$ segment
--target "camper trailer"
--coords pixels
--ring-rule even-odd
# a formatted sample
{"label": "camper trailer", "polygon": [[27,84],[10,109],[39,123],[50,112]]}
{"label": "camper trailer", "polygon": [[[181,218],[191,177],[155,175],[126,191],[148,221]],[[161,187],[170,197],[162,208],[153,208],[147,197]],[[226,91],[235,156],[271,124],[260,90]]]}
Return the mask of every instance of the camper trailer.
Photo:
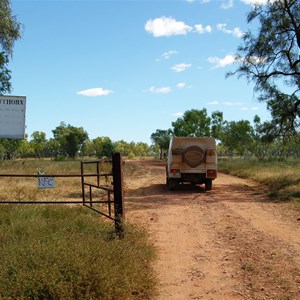
{"label": "camper trailer", "polygon": [[180,184],[187,182],[195,185],[198,184],[205,184],[205,190],[212,190],[212,182],[217,176],[217,160],[216,143],[214,138],[208,137],[173,137],[170,141],[167,160],[166,173],[166,178],[167,184],[170,190],[174,190]]}

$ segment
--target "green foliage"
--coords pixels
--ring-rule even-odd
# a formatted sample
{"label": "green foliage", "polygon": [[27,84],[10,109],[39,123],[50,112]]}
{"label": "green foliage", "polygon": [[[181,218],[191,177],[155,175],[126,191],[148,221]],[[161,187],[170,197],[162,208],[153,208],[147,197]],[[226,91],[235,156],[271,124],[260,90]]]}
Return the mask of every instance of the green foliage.
{"label": "green foliage", "polygon": [[83,145],[84,143],[88,138],[88,133],[81,127],[76,127],[71,125],[67,125],[63,122],[60,122],[62,123],[58,126],[53,130],[52,130],[54,138],[58,143],[60,147],[61,154],[70,156],[71,158],[75,158],[76,155]]}
{"label": "green foliage", "polygon": [[115,148],[110,138],[108,137],[97,137],[97,138],[92,140],[92,149],[94,149],[94,151],[97,157],[111,157],[115,150]]}
{"label": "green foliage", "polygon": [[10,0],[1,0],[0,3],[0,44],[6,53],[11,54],[12,54],[15,41],[19,39],[21,36],[21,24],[17,22],[16,18],[12,13],[10,6]]}
{"label": "green foliage", "polygon": [[207,111],[204,107],[202,110],[198,110],[194,109],[186,111],[182,117],[177,119],[175,122],[172,122],[174,136],[190,136],[194,137],[211,136],[210,129],[211,118],[207,116]]}
{"label": "green foliage", "polygon": [[299,96],[300,86],[300,60],[299,56],[300,46],[300,2],[297,0],[287,0],[283,1],[268,1],[267,5],[255,5],[248,16],[248,23],[258,19],[260,25],[258,29],[252,32],[250,31],[244,35],[244,43],[237,49],[236,62],[240,65],[234,73],[228,73],[227,76],[231,76],[237,74],[255,83],[255,90],[260,93],[259,100],[266,102],[272,115],[272,120],[265,123],[263,129],[265,133],[269,138],[282,137],[293,135],[299,131],[300,121],[300,100]]}
{"label": "green foliage", "polygon": [[129,155],[133,155],[133,157],[153,156],[152,146],[151,148],[147,143],[140,142],[134,143],[136,142],[131,142],[129,143],[125,141],[121,140],[121,141],[114,142],[114,148],[116,152],[120,152],[123,156],[128,157]]}
{"label": "green foliage", "polygon": [[222,143],[228,150],[231,155],[233,155],[235,151],[237,155],[243,155],[246,150],[250,150],[253,142],[253,129],[249,121],[242,120],[237,122],[234,121],[230,122],[225,122],[225,126],[223,127],[221,137]]}
{"label": "green foliage", "polygon": [[12,159],[18,157],[20,150],[21,144],[22,146],[21,140],[13,139],[0,139],[1,153],[2,151],[3,158]]}
{"label": "green foliage", "polygon": [[219,140],[221,139],[223,124],[224,126],[223,113],[219,111],[215,111],[212,113],[211,120],[211,136]]}
{"label": "green foliage", "polygon": [[[267,122],[261,123],[259,116],[255,115],[253,125],[247,120],[233,121],[229,122],[223,119],[223,113],[219,111],[213,112],[210,118],[208,117],[205,109],[201,110],[191,110],[186,112],[183,117],[178,119],[172,123],[174,130],[169,129],[169,132],[182,136],[198,136],[201,132],[203,134],[208,133],[217,140],[217,146],[219,155],[227,155],[231,156],[235,155],[247,157],[254,156],[259,159],[274,158],[300,157],[300,133],[295,132],[282,136],[266,134],[266,130]],[[168,131],[157,130],[152,135],[159,138],[159,133]],[[157,147],[157,139],[152,139]],[[203,123],[203,132],[201,130]]]}
{"label": "green foliage", "polygon": [[31,136],[32,140],[30,142],[31,145],[35,155],[38,158],[45,156],[46,148],[46,142],[47,142],[46,138],[46,134],[43,132],[35,131]]}
{"label": "green foliage", "polygon": [[160,151],[160,159],[162,159],[163,151],[168,149],[170,141],[172,134],[172,129],[164,130],[157,129],[156,132],[152,133],[150,138],[151,138],[152,143],[153,143],[159,147]]}
{"label": "green foliage", "polygon": [[7,65],[9,61],[8,58],[8,54],[7,56],[4,52],[0,52],[0,95],[11,91],[11,84],[10,82],[11,78],[11,74],[10,70],[7,69]]}
{"label": "green foliage", "polygon": [[126,233],[124,239],[113,238],[112,228],[99,221],[99,217],[85,208],[49,207],[34,206],[28,207],[1,207],[0,214],[0,299],[7,299],[149,299],[154,295],[155,277],[151,267],[151,263],[155,256],[154,250],[148,241],[145,231],[132,226],[126,227]]}
{"label": "green foliage", "polygon": [[3,50],[4,51],[0,51],[0,95],[6,93],[10,93],[12,89],[10,79],[11,81],[11,72],[7,68],[9,61],[9,55],[12,55],[14,45],[15,41],[21,37],[20,31],[21,27],[20,23],[17,22],[16,17],[12,13],[10,6],[10,0],[1,0],[0,3],[0,45]]}

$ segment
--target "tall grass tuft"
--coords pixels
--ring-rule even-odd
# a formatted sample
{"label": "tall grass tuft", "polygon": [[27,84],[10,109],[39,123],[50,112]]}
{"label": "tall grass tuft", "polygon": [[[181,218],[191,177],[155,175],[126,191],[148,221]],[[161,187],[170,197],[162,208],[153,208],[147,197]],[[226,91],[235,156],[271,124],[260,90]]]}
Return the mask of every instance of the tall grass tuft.
{"label": "tall grass tuft", "polygon": [[269,187],[270,195],[281,200],[291,200],[300,203],[300,160],[280,161],[262,161],[254,160],[232,159],[219,160],[219,168],[224,171],[225,170],[234,175],[244,178],[250,178]]}
{"label": "tall grass tuft", "polygon": [[98,215],[83,207],[29,206],[0,206],[0,299],[151,299],[155,292],[156,278],[150,264],[155,257],[155,249],[148,241],[146,233],[141,229],[127,225],[124,239],[114,238],[113,230],[111,226],[100,221]]}

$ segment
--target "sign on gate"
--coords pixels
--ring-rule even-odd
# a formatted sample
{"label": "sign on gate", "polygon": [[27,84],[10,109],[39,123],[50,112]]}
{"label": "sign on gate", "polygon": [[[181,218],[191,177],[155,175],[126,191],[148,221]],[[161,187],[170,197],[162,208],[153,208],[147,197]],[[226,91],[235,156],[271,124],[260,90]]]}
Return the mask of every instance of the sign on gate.
{"label": "sign on gate", "polygon": [[24,139],[25,134],[25,118],[26,100],[26,96],[0,96],[0,138]]}
{"label": "sign on gate", "polygon": [[38,177],[38,188],[45,188],[43,189],[48,188],[54,188],[55,186],[55,182],[54,177]]}

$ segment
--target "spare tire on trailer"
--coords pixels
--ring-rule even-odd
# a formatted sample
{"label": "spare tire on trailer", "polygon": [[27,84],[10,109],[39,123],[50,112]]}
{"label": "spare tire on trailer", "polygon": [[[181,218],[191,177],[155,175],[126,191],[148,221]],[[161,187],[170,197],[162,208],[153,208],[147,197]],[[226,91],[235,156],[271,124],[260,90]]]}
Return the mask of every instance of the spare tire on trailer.
{"label": "spare tire on trailer", "polygon": [[182,161],[192,168],[194,168],[198,166],[204,161],[205,157],[205,153],[201,147],[194,145],[185,149],[182,154]]}

